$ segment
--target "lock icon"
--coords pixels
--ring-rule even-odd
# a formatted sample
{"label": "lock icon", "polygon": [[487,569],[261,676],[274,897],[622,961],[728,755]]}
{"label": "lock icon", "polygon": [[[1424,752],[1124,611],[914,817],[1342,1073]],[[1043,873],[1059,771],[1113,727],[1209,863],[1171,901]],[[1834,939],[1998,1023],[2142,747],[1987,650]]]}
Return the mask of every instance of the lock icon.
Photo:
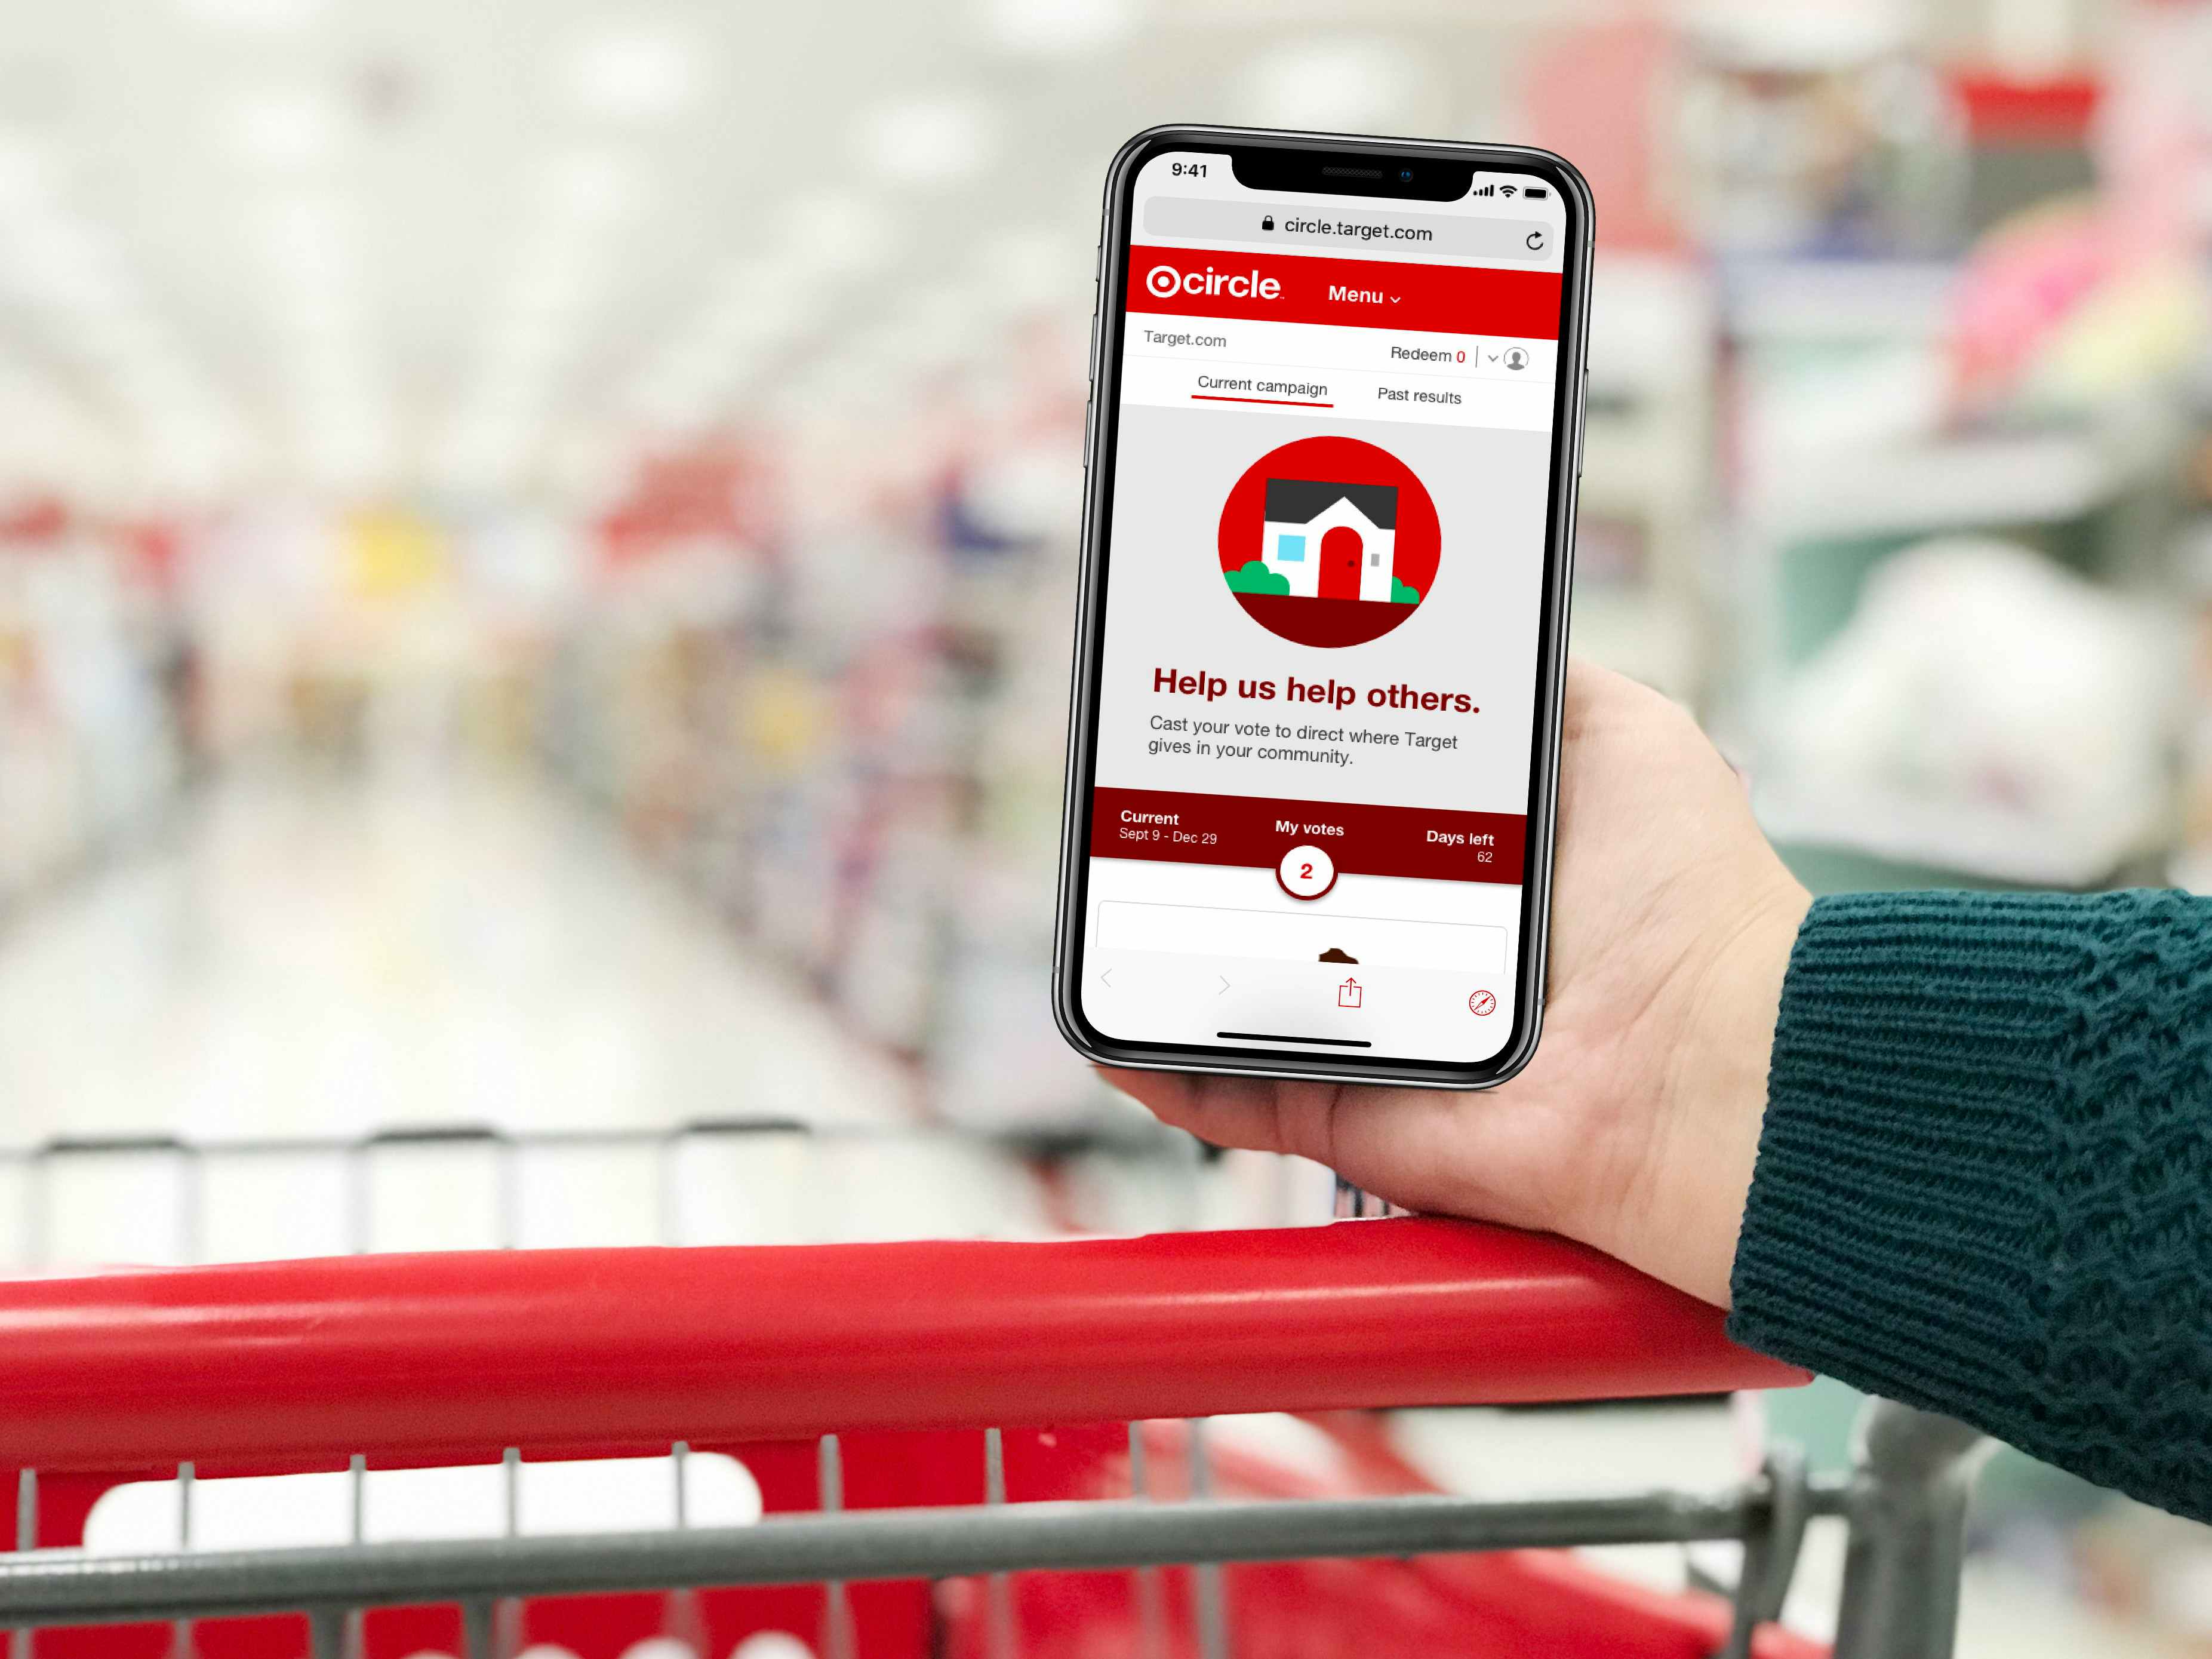
{"label": "lock icon", "polygon": [[1273,214],[1263,216],[1261,227],[1263,231],[1273,231],[1276,226]]}
{"label": "lock icon", "polygon": [[1363,992],[1361,985],[1356,979],[1349,977],[1339,987],[1339,1007],[1356,1009],[1361,1007]]}

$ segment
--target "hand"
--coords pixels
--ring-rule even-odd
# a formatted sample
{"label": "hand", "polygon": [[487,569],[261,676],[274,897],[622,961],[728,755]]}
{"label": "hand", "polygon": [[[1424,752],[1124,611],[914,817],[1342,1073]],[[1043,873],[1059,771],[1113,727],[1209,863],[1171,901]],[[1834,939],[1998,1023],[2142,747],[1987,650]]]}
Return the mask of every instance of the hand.
{"label": "hand", "polygon": [[1109,1078],[1164,1119],[1215,1144],[1294,1153],[1325,1163],[1361,1187],[1405,1207],[1553,1231],[1584,1241],[1723,1307],[1765,1101],[1767,1069],[1784,973],[1808,898],[1760,835],[1738,779],[1687,714],[1659,694],[1603,668],[1576,661],[1567,674],[1548,1000],[1539,1052],[1520,1076],[1491,1091],[1463,1093],[1116,1070]]}

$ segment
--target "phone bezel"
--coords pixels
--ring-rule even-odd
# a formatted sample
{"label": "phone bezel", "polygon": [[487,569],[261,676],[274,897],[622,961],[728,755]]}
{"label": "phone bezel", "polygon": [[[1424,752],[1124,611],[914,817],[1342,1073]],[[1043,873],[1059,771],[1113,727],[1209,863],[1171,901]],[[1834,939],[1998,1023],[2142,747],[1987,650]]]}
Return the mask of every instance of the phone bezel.
{"label": "phone bezel", "polygon": [[[1586,181],[1564,157],[1532,147],[1396,139],[1195,125],[1161,125],[1137,134],[1117,152],[1107,175],[1091,351],[1090,401],[1085,421],[1085,502],[1054,958],[1053,1012],[1065,1038],[1090,1060],[1116,1067],[1465,1089],[1495,1086],[1526,1065],[1540,1036],[1556,826],[1557,784],[1577,491],[1579,478],[1594,209]],[[1384,162],[1433,160],[1485,171],[1526,172],[1557,188],[1565,210],[1561,310],[1532,745],[1526,855],[1513,1024],[1498,1053],[1472,1064],[1128,1041],[1100,1034],[1083,1015],[1079,990],[1085,931],[1091,794],[1095,786],[1101,651],[1126,280],[1135,177],[1146,162],[1171,149],[1222,154],[1234,168],[1237,150],[1304,151]],[[1389,200],[1394,192],[1332,192]]]}

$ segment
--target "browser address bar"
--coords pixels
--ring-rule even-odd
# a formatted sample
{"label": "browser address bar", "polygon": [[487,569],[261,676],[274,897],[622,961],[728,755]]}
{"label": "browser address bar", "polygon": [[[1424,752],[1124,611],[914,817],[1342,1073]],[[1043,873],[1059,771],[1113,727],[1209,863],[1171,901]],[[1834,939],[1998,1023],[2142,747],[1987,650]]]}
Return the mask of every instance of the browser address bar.
{"label": "browser address bar", "polygon": [[1340,251],[1362,249],[1549,265],[1556,263],[1559,236],[1555,227],[1540,220],[1364,211],[1333,205],[1323,207],[1161,195],[1146,203],[1144,226],[1150,235],[1181,239],[1324,247]]}

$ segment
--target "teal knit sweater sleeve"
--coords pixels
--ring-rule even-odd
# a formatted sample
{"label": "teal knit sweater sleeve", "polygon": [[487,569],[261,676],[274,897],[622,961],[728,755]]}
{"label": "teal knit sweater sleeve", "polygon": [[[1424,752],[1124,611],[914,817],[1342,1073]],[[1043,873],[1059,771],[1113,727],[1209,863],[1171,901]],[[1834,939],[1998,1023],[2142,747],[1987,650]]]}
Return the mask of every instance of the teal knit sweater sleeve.
{"label": "teal knit sweater sleeve", "polygon": [[1734,1272],[1731,1332],[1742,1343],[1892,1398],[1963,1418],[2034,1455],[2175,1512],[2212,1520],[2212,902],[2169,892],[2141,891],[2086,897],[1938,892],[1854,895],[1819,900],[1802,928],[1786,977],[1770,1075],[1768,1107]]}

